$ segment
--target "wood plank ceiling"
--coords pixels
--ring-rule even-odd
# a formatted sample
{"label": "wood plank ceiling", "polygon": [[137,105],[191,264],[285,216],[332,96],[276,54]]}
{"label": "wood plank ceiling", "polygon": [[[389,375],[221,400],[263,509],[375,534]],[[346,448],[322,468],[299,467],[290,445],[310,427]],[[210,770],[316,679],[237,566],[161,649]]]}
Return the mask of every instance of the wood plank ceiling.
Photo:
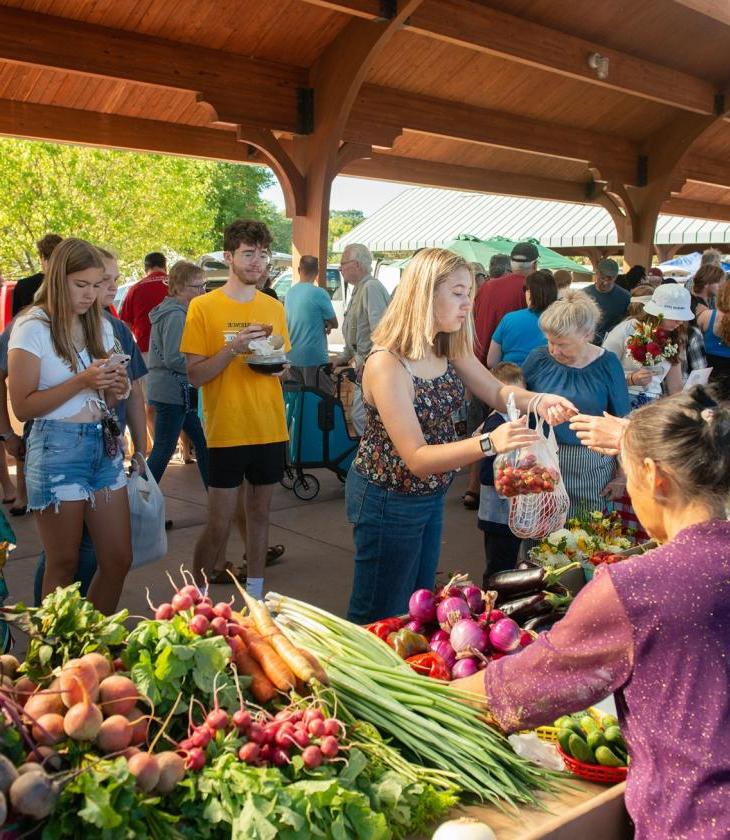
{"label": "wood plank ceiling", "polygon": [[[355,103],[343,140],[364,145],[366,157],[349,162],[344,172],[459,187],[582,200],[595,194],[594,181],[639,185],[642,158],[681,122],[730,108],[730,26],[678,0],[645,0],[628,8],[624,0],[426,0],[376,58]],[[246,142],[246,126],[271,129],[285,142],[303,130],[300,89],[308,87],[311,68],[354,18],[374,19],[394,4],[375,0],[0,0],[0,133],[252,161],[258,160]],[[686,152],[668,200],[698,214],[726,217],[730,203],[730,122],[720,117]],[[609,58],[608,79],[600,82],[586,60],[592,48]]]}

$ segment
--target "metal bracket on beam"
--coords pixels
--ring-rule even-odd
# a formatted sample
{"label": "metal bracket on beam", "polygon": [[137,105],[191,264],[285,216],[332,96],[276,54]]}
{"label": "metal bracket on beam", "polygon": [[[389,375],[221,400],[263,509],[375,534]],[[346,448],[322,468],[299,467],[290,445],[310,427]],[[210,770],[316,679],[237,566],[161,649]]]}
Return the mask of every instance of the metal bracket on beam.
{"label": "metal bracket on beam", "polygon": [[726,110],[726,101],[724,93],[716,93],[714,99],[714,111],[717,116],[720,116],[724,114]]}
{"label": "metal bracket on beam", "polygon": [[297,134],[304,135],[312,134],[314,130],[314,89],[309,87],[301,87],[297,89]]}
{"label": "metal bracket on beam", "polygon": [[381,20],[391,20],[396,17],[398,10],[398,4],[397,0],[380,0],[379,6],[380,8],[380,14],[379,16]]}
{"label": "metal bracket on beam", "polygon": [[649,161],[647,155],[639,155],[637,159],[637,186],[642,187],[646,186],[648,182],[649,170]]}

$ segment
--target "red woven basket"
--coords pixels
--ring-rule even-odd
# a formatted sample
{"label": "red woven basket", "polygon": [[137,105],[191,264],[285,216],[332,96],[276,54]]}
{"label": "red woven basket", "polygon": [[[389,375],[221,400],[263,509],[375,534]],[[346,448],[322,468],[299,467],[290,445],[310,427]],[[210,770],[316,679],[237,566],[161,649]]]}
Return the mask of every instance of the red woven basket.
{"label": "red woven basket", "polygon": [[625,781],[627,777],[627,767],[610,767],[602,765],[594,765],[582,762],[569,755],[558,746],[556,744],[559,753],[563,759],[567,768],[574,774],[591,782],[607,784],[616,784]]}

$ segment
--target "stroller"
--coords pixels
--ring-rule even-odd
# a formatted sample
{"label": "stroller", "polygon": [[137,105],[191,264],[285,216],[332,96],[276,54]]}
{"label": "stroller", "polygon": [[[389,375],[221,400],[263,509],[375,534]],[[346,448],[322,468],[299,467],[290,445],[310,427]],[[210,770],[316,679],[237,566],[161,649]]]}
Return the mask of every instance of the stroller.
{"label": "stroller", "polygon": [[[304,473],[305,468],[323,468],[332,470],[343,483],[359,444],[359,438],[351,436],[347,426],[344,407],[341,398],[342,383],[345,378],[354,381],[354,371],[347,369],[335,375],[335,395],[330,394],[326,390],[290,382],[284,382],[284,396],[289,437],[288,456],[284,477],[281,481],[282,486],[292,490],[299,499],[310,500],[316,497],[320,488],[319,480],[311,473]],[[318,367],[318,385],[323,377],[333,378],[331,363]]]}

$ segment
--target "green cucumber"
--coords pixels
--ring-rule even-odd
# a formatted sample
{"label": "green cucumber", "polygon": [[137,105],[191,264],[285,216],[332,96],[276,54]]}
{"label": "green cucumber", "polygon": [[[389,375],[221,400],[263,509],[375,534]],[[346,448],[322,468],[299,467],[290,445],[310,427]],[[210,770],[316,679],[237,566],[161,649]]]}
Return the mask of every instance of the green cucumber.
{"label": "green cucumber", "polygon": [[618,726],[618,719],[614,715],[608,714],[602,714],[600,720],[601,724],[604,729],[611,727]]}
{"label": "green cucumber", "polygon": [[595,752],[595,757],[600,765],[611,767],[622,767],[626,766],[624,761],[622,761],[608,746],[599,746]]}
{"label": "green cucumber", "polygon": [[609,746],[617,746],[625,750],[626,746],[620,730],[618,726],[611,726],[605,729],[604,734],[605,739]]}
{"label": "green cucumber", "polygon": [[586,739],[588,746],[595,752],[596,748],[602,746],[608,746],[603,733],[599,730],[595,730],[588,733]]}
{"label": "green cucumber", "polygon": [[559,730],[557,735],[558,741],[562,750],[567,753],[571,754],[570,750],[569,741],[571,735],[575,734],[572,729],[563,728]]}
{"label": "green cucumber", "polygon": [[582,731],[577,721],[572,717],[565,715],[555,721],[554,726],[559,729],[568,729],[582,736]]}
{"label": "green cucumber", "polygon": [[574,733],[572,733],[568,741],[571,755],[576,759],[583,762],[591,764],[596,764],[596,759],[592,751],[581,737]]}
{"label": "green cucumber", "polygon": [[591,716],[586,714],[582,716],[579,722],[580,727],[587,736],[590,732],[596,731],[600,731],[600,726],[596,722]]}

